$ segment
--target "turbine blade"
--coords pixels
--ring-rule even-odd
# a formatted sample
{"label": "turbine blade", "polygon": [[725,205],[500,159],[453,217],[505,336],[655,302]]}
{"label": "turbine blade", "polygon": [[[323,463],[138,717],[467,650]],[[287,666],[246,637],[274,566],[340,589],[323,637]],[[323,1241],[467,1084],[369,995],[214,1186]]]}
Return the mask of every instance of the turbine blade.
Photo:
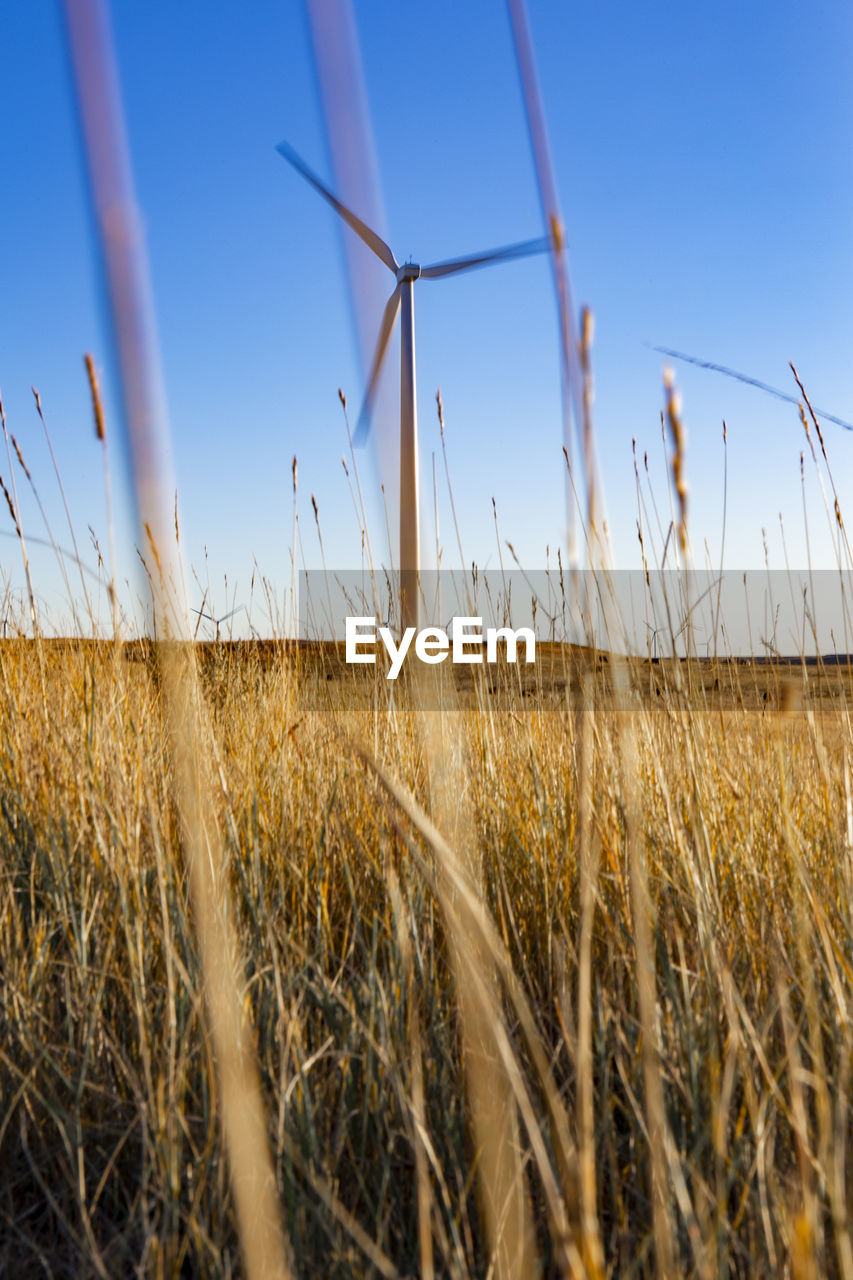
{"label": "turbine blade", "polygon": [[246,607],[242,604],[217,620],[217,625],[218,625],[231,618]]}
{"label": "turbine blade", "polygon": [[387,302],[383,315],[364,400],[353,439],[354,444],[359,446],[364,443],[369,432],[372,408],[382,364],[389,344],[400,307],[401,287],[399,283]]}
{"label": "turbine blade", "polygon": [[439,278],[449,275],[490,265],[494,263],[545,252],[550,249],[550,241],[546,236],[537,239],[513,244],[481,253],[438,263],[422,268],[420,277],[430,279]]}
{"label": "turbine blade", "polygon": [[286,142],[282,142],[275,148],[331,205],[364,242],[392,272],[397,273],[398,264],[389,246],[331,192],[295,151]]}

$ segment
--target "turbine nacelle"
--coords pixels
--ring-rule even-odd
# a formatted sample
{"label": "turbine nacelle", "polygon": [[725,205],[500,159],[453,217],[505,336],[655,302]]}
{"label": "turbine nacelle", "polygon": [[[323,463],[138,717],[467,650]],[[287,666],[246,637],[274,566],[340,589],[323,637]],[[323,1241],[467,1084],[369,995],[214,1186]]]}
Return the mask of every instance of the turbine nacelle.
{"label": "turbine nacelle", "polygon": [[421,278],[422,270],[420,265],[411,263],[406,263],[399,267],[396,273],[396,278],[398,285],[404,281],[409,280],[413,281]]}

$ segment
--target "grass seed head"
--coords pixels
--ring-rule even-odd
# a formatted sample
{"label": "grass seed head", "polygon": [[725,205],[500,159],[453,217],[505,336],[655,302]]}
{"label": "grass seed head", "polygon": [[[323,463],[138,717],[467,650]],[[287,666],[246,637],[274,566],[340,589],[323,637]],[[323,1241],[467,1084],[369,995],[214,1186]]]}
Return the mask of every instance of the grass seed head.
{"label": "grass seed head", "polygon": [[666,415],[669,426],[673,448],[671,462],[673,481],[679,504],[679,522],[678,531],[682,554],[687,552],[687,515],[688,489],[685,473],[686,433],[681,414],[682,410],[681,397],[675,386],[674,372],[668,366],[664,372],[664,384],[667,398]]}
{"label": "grass seed head", "polygon": [[0,484],[12,519],[18,536],[20,536],[21,531],[14,505],[12,499],[3,479],[0,476]]}
{"label": "grass seed head", "polygon": [[93,358],[90,353],[86,353],[84,360],[91,392],[95,422],[96,437],[102,444],[105,440],[105,430],[103,408],[96,370]]}
{"label": "grass seed head", "polygon": [[31,482],[32,478],[24,459],[18,441],[13,433],[11,436],[11,441],[15,450],[19,463],[26,476],[27,480]]}

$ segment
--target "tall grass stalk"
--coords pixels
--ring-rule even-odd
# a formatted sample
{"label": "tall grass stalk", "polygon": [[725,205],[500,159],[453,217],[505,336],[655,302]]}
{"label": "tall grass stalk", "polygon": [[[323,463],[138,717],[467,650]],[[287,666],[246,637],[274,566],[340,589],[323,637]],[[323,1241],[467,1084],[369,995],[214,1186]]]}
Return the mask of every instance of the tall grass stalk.
{"label": "tall grass stalk", "polygon": [[110,553],[110,576],[108,586],[108,591],[111,607],[114,643],[118,643],[120,636],[119,625],[118,602],[116,592],[116,564],[115,535],[108,447],[105,418],[98,379],[93,357],[87,352],[84,359],[92,399],[96,436],[102,448],[106,510]]}
{"label": "tall grass stalk", "polygon": [[173,488],[167,484],[153,431],[164,417],[147,271],[140,239],[107,12],[99,0],[68,0],[65,11],[93,196],[112,301],[139,514],[156,562],[155,611],[163,621],[166,638],[160,670],[165,694],[165,731],[173,754],[175,796],[194,905],[215,1058],[223,1126],[247,1272],[250,1277],[289,1277],[277,1190],[269,1153],[264,1111],[249,1022],[239,988],[240,961],[232,922],[221,835],[212,812],[212,781],[205,764],[209,740],[190,646],[170,643],[168,637],[190,638],[186,602],[173,596],[183,583],[183,568],[174,576],[170,570],[179,555],[169,553],[169,523],[164,501]]}
{"label": "tall grass stalk", "polygon": [[32,392],[38,417],[41,422],[51,460],[67,519],[75,560],[79,568],[80,573],[81,587],[88,617],[93,618],[92,606],[82,567],[83,562],[80,554],[73,522],[65,491],[61,473],[55,454],[52,440],[43,411],[40,394],[33,386]]}

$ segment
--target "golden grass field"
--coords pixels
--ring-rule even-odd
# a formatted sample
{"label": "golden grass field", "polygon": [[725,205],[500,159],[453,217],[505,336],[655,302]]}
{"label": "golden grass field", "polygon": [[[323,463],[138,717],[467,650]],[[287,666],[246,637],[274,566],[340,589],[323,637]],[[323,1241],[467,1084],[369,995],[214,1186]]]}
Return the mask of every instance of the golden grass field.
{"label": "golden grass field", "polygon": [[[260,1091],[291,1273],[298,1276],[852,1275],[850,1212],[853,812],[847,687],[843,672],[819,696],[794,668],[694,664],[640,663],[622,675],[639,696],[617,700],[587,659],[544,653],[532,688],[502,687],[441,710],[389,698],[386,681],[348,707],[344,674],[328,651],[227,644],[197,647],[200,775],[223,855],[227,910],[239,946],[233,970],[259,1068]],[[0,904],[0,1275],[242,1275],[241,1249],[223,1139],[222,1095],[200,966],[197,899],[192,899],[157,649],[14,640],[0,644],[0,843],[4,855]],[[329,703],[304,696],[321,672]]]}
{"label": "golden grass field", "polygon": [[[138,622],[136,602],[121,629],[106,426],[94,357],[85,358],[104,470],[109,571],[99,550],[99,595],[89,598],[70,512],[65,505],[84,601],[44,518],[77,622],[72,639],[45,639],[27,553],[11,448],[44,516],[36,485],[0,405],[8,471],[0,484],[20,544],[28,601],[0,654],[0,1277],[404,1277],[511,1280],[539,1277],[853,1277],[851,1065],[853,1061],[853,806],[848,662],[627,660],[612,653],[542,644],[535,668],[385,681],[381,669],[353,676],[334,645],[192,643],[151,285],[106,8],[66,4],[67,33],[144,566],[156,641],[120,642]],[[591,313],[574,329],[567,255],[522,5],[512,19],[556,291],[568,487],[567,570],[613,568],[592,422]],[[659,506],[633,446],[642,569],[692,571],[685,432],[673,374],[664,372],[667,503]],[[840,580],[853,562],[819,421],[794,368],[800,419],[821,488]],[[355,452],[346,419],[361,550],[374,567]],[[465,565],[439,398],[440,439],[460,562]],[[292,579],[298,563],[297,459],[293,458]],[[663,654],[691,644],[685,629],[654,639]],[[397,565],[416,583],[418,537]],[[727,460],[724,465],[720,575],[725,562]],[[111,630],[91,600],[110,601]]]}

